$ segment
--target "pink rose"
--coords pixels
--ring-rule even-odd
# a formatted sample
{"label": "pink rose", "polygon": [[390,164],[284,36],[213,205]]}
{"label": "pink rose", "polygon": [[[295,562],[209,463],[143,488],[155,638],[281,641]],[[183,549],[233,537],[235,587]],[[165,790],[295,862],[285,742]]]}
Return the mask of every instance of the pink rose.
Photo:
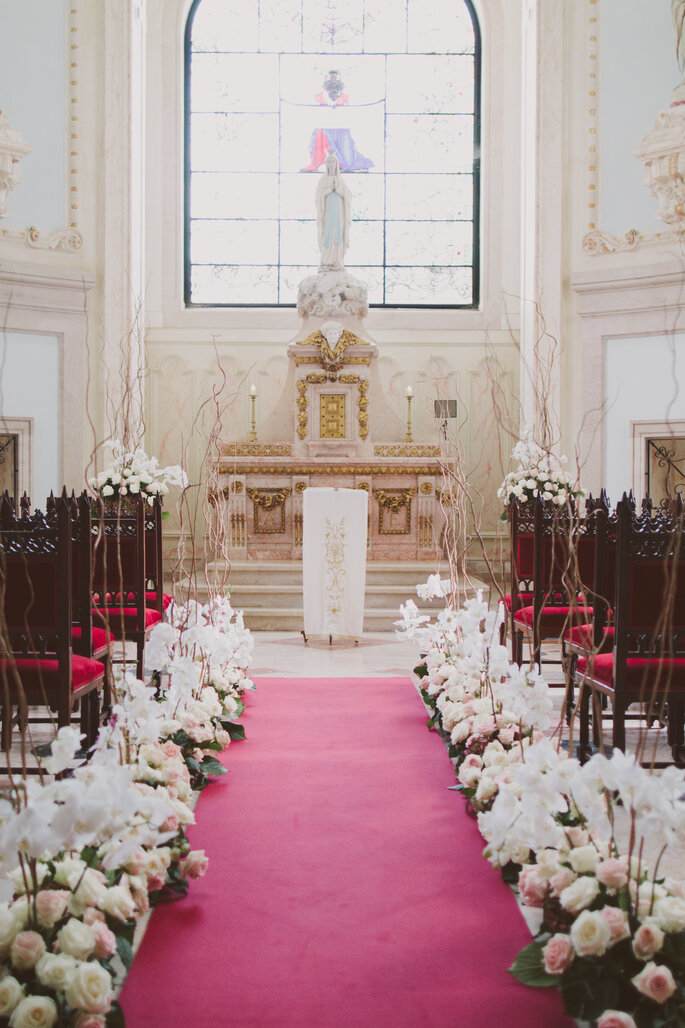
{"label": "pink rose", "polygon": [[475,710],[474,705],[472,700],[470,700],[463,704],[462,712],[465,718],[471,717],[475,715]]}
{"label": "pink rose", "polygon": [[624,912],[616,907],[608,906],[603,908],[600,912],[602,916],[609,926],[611,933],[611,939],[609,945],[611,946],[625,938],[629,938],[631,933],[627,918]]}
{"label": "pink rose", "polygon": [[10,956],[13,966],[20,970],[28,970],[33,968],[46,951],[45,943],[41,935],[34,931],[25,931],[19,933],[15,938],[10,949]]}
{"label": "pink rose", "polygon": [[166,875],[154,874],[147,878],[147,885],[148,891],[153,892],[161,890],[164,886],[166,881]]}
{"label": "pink rose", "polygon": [[483,765],[483,761],[481,756],[475,753],[471,753],[465,757],[460,766],[460,770],[461,770],[467,767],[472,767],[480,769]]}
{"label": "pink rose", "polygon": [[145,853],[140,847],[130,857],[125,866],[128,873],[134,875],[141,874],[145,866],[146,860]]}
{"label": "pink rose", "polygon": [[552,936],[545,945],[542,952],[545,970],[549,975],[561,975],[566,968],[570,966],[574,958],[574,951],[573,946],[568,935],[559,933]]}
{"label": "pink rose", "polygon": [[640,926],[635,935],[632,944],[633,952],[638,959],[647,961],[657,952],[662,948],[665,936],[663,930],[656,925],[651,923],[645,923]]}
{"label": "pink rose", "polygon": [[116,952],[117,946],[117,942],[115,934],[108,928],[106,924],[99,921],[95,921],[92,926],[95,938],[95,943],[94,956],[99,959],[105,959],[111,956]]}
{"label": "pink rose", "polygon": [[101,1015],[89,1013],[82,1013],[77,1019],[75,1023],[75,1028],[106,1028],[106,1020]]}
{"label": "pink rose", "polygon": [[182,750],[180,746],[169,739],[161,748],[162,752],[168,757],[177,759],[182,755]]}
{"label": "pink rose", "polygon": [[482,773],[480,768],[472,765],[466,767],[461,767],[458,774],[458,781],[468,789],[473,788],[477,783],[480,778]]}
{"label": "pink rose", "polygon": [[519,874],[518,884],[521,897],[524,903],[529,906],[539,908],[543,906],[545,897],[547,892],[547,881],[540,875],[539,871],[535,865],[530,865],[523,868]]}
{"label": "pink rose", "polygon": [[499,739],[503,746],[510,746],[513,744],[515,736],[515,729],[511,728],[505,728],[500,730],[499,735]]}
{"label": "pink rose", "polygon": [[638,975],[632,978],[632,982],[640,993],[655,1002],[663,1004],[676,991],[676,985],[672,973],[668,967],[650,962],[645,967]]}
{"label": "pink rose", "polygon": [[627,864],[624,860],[617,858],[609,858],[602,861],[597,865],[596,876],[600,882],[610,889],[620,889],[626,887],[628,880],[628,869]]}
{"label": "pink rose", "polygon": [[183,873],[194,880],[205,875],[209,864],[209,860],[204,850],[196,850],[190,852],[183,865]]}
{"label": "pink rose", "polygon": [[606,1010],[597,1021],[597,1028],[637,1028],[635,1021],[629,1013],[621,1011]]}
{"label": "pink rose", "polygon": [[38,923],[44,927],[52,927],[66,914],[67,904],[71,894],[65,890],[43,890],[38,892],[35,898],[35,907]]}
{"label": "pink rose", "polygon": [[94,907],[88,907],[85,912],[82,919],[85,924],[92,926],[97,922],[105,924],[106,920],[105,915],[101,911]]}
{"label": "pink rose", "polygon": [[577,876],[570,868],[562,867],[550,878],[550,887],[554,896],[558,897],[562,891],[574,882]]}
{"label": "pink rose", "polygon": [[565,829],[569,841],[572,847],[575,848],[586,845],[590,839],[585,829],[579,826],[573,826]]}
{"label": "pink rose", "polygon": [[179,824],[178,817],[174,814],[167,817],[160,827],[160,832],[168,832],[172,831],[175,832],[178,830]]}

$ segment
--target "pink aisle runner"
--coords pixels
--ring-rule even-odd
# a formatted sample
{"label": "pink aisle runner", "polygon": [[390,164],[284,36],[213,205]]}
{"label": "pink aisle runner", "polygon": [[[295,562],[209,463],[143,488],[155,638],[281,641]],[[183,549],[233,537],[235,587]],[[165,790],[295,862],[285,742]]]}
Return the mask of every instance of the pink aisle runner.
{"label": "pink aisle runner", "polygon": [[425,729],[425,711],[409,679],[266,679],[259,680],[257,694],[250,694],[245,719],[247,742],[233,744],[223,756],[230,772],[202,795],[191,839],[194,848],[205,848],[211,860],[207,877],[191,884],[189,897],[156,909],[123,991],[122,1002],[128,1028],[218,1028],[225,1026],[302,1026],[309,1028],[452,1028],[559,1028],[570,1025],[555,991],[526,989],[505,972],[530,937],[512,894],[481,855],[484,844],[459,795],[447,790],[454,777],[440,738]]}

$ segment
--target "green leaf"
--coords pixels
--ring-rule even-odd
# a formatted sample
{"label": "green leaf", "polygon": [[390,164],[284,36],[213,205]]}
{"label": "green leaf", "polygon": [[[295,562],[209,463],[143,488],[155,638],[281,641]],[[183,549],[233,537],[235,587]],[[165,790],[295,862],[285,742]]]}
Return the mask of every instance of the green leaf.
{"label": "green leaf", "polygon": [[117,939],[117,952],[126,970],[129,970],[133,962],[133,950],[131,942],[123,936],[119,936]]}
{"label": "green leaf", "polygon": [[560,976],[549,975],[544,969],[542,958],[543,943],[533,942],[519,952],[509,972],[518,980],[526,985],[534,987],[547,987],[559,984]]}
{"label": "green leaf", "polygon": [[167,520],[170,516],[170,512],[164,509],[161,513],[161,519],[163,520]]}
{"label": "green leaf", "polygon": [[199,772],[200,768],[200,763],[193,757],[189,756],[185,756],[185,760],[186,764],[191,772]]}
{"label": "green leaf", "polygon": [[426,677],[428,673],[426,663],[419,665],[414,668],[414,673],[420,678]]}
{"label": "green leaf", "polygon": [[232,722],[228,722],[227,730],[230,736],[231,740],[245,740],[245,729],[243,725]]}
{"label": "green leaf", "polygon": [[117,1001],[113,1001],[110,1009],[106,1017],[106,1022],[107,1028],[126,1028],[124,1012]]}
{"label": "green leaf", "polygon": [[215,758],[210,756],[205,756],[198,768],[205,774],[217,777],[227,773],[227,769]]}

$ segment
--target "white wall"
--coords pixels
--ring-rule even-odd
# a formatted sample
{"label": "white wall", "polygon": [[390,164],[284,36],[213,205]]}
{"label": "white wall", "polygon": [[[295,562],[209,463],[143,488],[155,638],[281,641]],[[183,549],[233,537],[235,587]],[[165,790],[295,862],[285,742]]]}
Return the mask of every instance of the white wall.
{"label": "white wall", "polygon": [[685,332],[644,337],[612,337],[605,340],[606,396],[607,407],[606,422],[605,481],[609,497],[614,502],[632,486],[632,442],[631,421],[685,419]]}
{"label": "white wall", "polygon": [[51,490],[61,490],[59,397],[60,391],[60,342],[58,336],[26,333],[2,332],[0,336],[0,417],[34,418],[32,493],[31,498],[35,506],[44,509],[45,499]]}
{"label": "white wall", "polygon": [[66,164],[65,109],[65,71],[67,43],[65,37],[65,0],[0,0],[0,105],[11,125],[33,149],[21,162],[22,181],[9,195],[7,203],[11,213],[2,223],[8,226],[38,226],[43,232],[57,229],[66,225],[65,198]]}
{"label": "white wall", "polygon": [[620,235],[633,228],[643,231],[660,230],[665,226],[655,218],[657,202],[642,183],[643,164],[632,154],[643,137],[652,130],[658,113],[669,106],[673,89],[683,78],[678,69],[675,51],[675,34],[672,23],[670,5],[666,0],[602,0],[599,9],[600,48],[600,121],[601,229]]}

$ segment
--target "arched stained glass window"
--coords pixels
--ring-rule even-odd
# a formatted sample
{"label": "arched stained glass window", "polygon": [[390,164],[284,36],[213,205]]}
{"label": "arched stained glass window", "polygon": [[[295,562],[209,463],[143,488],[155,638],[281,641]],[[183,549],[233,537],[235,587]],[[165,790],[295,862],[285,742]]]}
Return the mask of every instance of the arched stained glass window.
{"label": "arched stained glass window", "polygon": [[314,198],[316,183],[329,149],[337,154],[353,199],[353,223],[345,267],[368,284],[369,303],[376,306],[475,307],[478,302],[479,92],[479,30],[470,0],[433,4],[412,0],[194,0],[186,25],[186,88],[185,299],[187,305],[236,306],[294,305],[300,280],[318,270],[319,259]]}

